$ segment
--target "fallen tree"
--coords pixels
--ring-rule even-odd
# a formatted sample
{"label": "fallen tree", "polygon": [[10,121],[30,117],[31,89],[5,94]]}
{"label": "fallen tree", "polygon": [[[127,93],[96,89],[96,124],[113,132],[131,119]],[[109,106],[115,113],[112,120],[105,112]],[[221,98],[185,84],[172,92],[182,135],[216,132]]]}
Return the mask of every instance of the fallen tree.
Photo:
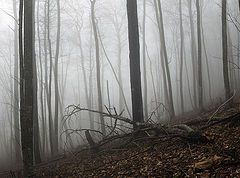
{"label": "fallen tree", "polygon": [[[86,139],[89,144],[91,150],[95,152],[105,149],[110,149],[116,147],[121,147],[137,139],[142,138],[149,138],[162,136],[166,136],[172,138],[176,138],[176,137],[180,138],[183,142],[207,142],[208,140],[202,133],[201,131],[195,130],[186,124],[170,125],[157,124],[148,119],[148,121],[143,123],[133,121],[127,118],[122,116],[123,113],[117,114],[116,109],[114,114],[110,112],[108,108],[106,108],[107,112],[100,112],[104,117],[115,120],[113,128],[108,126],[109,130],[110,129],[109,133],[104,137],[102,133],[102,138],[99,142],[95,142],[91,135],[92,130],[88,129],[79,129],[74,131],[79,132],[84,131]],[[88,111],[86,112],[100,113],[99,111],[83,108],[79,106],[75,105],[71,105],[67,107],[68,113],[64,118],[63,124],[74,115],[79,112]],[[114,132],[117,128],[117,121],[121,121],[129,125],[130,131],[124,134],[117,134]],[[133,130],[133,126],[137,126],[135,130]],[[95,132],[100,132],[99,130]],[[70,132],[73,133],[75,132]]]}

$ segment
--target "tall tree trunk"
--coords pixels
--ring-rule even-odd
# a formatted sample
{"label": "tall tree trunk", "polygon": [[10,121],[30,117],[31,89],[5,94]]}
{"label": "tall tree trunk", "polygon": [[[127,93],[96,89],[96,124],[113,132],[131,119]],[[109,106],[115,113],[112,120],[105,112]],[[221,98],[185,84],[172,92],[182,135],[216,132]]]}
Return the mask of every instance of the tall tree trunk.
{"label": "tall tree trunk", "polygon": [[196,43],[195,36],[195,32],[193,20],[192,4],[192,0],[188,0],[187,2],[188,2],[189,21],[190,23],[191,39],[191,54],[192,64],[192,68],[193,80],[192,78],[193,84],[193,93],[194,107],[197,108],[197,77],[196,64],[197,58],[196,54],[197,56]]}
{"label": "tall tree trunk", "polygon": [[43,88],[44,88],[43,83],[43,67],[42,60],[41,45],[40,28],[40,18],[39,20],[40,13],[39,15],[40,7],[40,1],[38,0],[37,13],[37,26],[38,46],[38,50],[39,54],[38,55],[39,59],[40,75],[39,87],[40,89],[40,106],[41,110],[42,126],[42,150],[41,150],[43,154],[45,153],[46,139],[46,126],[44,105],[44,101]]}
{"label": "tall tree trunk", "polygon": [[[18,59],[18,26],[17,22],[15,19],[14,26],[14,81],[13,101],[13,105],[14,104],[13,108],[14,128],[14,136],[15,144],[14,142],[15,150],[15,154],[16,158],[15,158],[17,163],[21,162],[22,158],[21,157],[20,136],[19,116],[19,89],[18,78],[19,80],[18,71],[19,64]],[[14,18],[17,19],[17,4],[16,0],[13,0],[13,6]]]}
{"label": "tall tree trunk", "polygon": [[[37,92],[38,88],[37,81],[38,83],[37,74],[37,66],[36,62],[35,45],[35,12],[33,15],[33,52],[33,57],[32,61],[33,65],[32,67],[33,71],[33,131],[34,137],[33,135],[34,147],[34,158],[36,163],[40,163],[41,162],[40,147],[40,134],[39,125],[38,108],[38,96]],[[33,8],[35,11],[35,0],[33,3]]]}
{"label": "tall tree trunk", "polygon": [[38,114],[38,102],[37,87],[37,74],[36,63],[36,59],[34,55],[33,60],[33,93],[33,122],[34,144],[34,158],[36,163],[41,163],[40,146],[40,136]]}
{"label": "tall tree trunk", "polygon": [[202,39],[203,47],[206,60],[207,73],[208,79],[209,93],[210,101],[213,102],[212,97],[212,92],[211,94],[212,90],[212,86],[210,73],[210,69],[208,55],[205,42],[205,38],[203,26],[202,22],[201,20],[201,25]]}
{"label": "tall tree trunk", "polygon": [[[167,82],[166,71],[164,62],[163,51],[161,46],[160,53],[160,58],[159,56],[161,63],[163,78],[163,80],[164,94],[166,102],[168,107],[170,107],[169,95],[168,90]],[[154,0],[154,6],[156,18],[158,27],[159,35],[159,41],[161,41],[161,31],[160,22],[158,10],[157,2],[158,1]]]}
{"label": "tall tree trunk", "polygon": [[[47,102],[48,108],[49,126],[49,132],[50,146],[52,156],[54,153],[55,155],[54,150],[55,150],[54,146],[54,128],[53,124],[52,109],[51,98],[52,100],[52,72],[53,68],[52,59],[52,51],[50,35],[50,0],[48,0],[47,3],[47,41],[48,45],[49,59],[50,66],[48,67],[50,68],[49,75],[49,81],[46,80],[45,82],[47,83],[48,81],[48,85]],[[46,64],[44,64],[47,65],[47,61],[46,60]],[[47,70],[47,66],[46,66],[46,70]],[[47,60],[47,58],[45,59]]]}
{"label": "tall tree trunk", "polygon": [[143,114],[142,93],[141,82],[140,61],[140,54],[139,35],[138,20],[137,5],[137,1],[135,0],[127,0],[127,6],[128,26],[129,50],[130,54],[129,53],[130,63],[130,75],[131,87],[132,103],[133,121],[139,122],[143,122],[144,121]]}
{"label": "tall tree trunk", "polygon": [[[90,68],[89,77],[89,94],[90,108],[94,107],[93,106],[93,68],[94,68],[92,56],[93,39],[93,30],[91,27],[90,39],[89,38],[90,42],[89,55],[89,70]],[[93,123],[92,124],[94,128],[94,115],[92,115],[92,119]]]}
{"label": "tall tree trunk", "polygon": [[233,63],[234,64],[233,50],[232,47],[232,41],[230,33],[230,29],[228,25],[227,27],[228,41],[228,57],[229,63],[228,61],[229,69],[229,74],[230,84],[230,88],[235,89],[236,84],[237,80],[236,82],[236,77],[234,67]]}
{"label": "tall tree trunk", "polygon": [[225,94],[225,99],[229,99],[231,94],[229,78],[228,60],[228,48],[227,27],[227,15],[226,11],[227,7],[227,0],[222,0],[222,46],[223,68],[223,76],[224,80]]}
{"label": "tall tree trunk", "polygon": [[[15,79],[13,74],[12,73],[12,64],[11,53],[10,51],[9,73],[10,89],[10,108],[8,114],[9,112],[8,116],[9,115],[8,117],[10,126],[10,136],[8,145],[10,146],[10,150],[8,149],[10,153],[9,152],[10,156],[10,160],[12,164],[13,162],[13,141],[15,141],[15,139],[13,137],[13,128],[14,130],[13,122],[14,108],[15,110],[14,105],[14,88],[13,90],[14,79]],[[18,51],[16,51],[17,53],[14,52],[14,56],[16,53],[18,56]],[[19,153],[21,152],[19,149]],[[18,29],[13,29],[16,30]],[[14,161],[16,161],[15,159]],[[15,44],[15,41],[14,42]],[[17,44],[17,41],[16,42]],[[15,50],[15,47],[14,48]]]}
{"label": "tall tree trunk", "polygon": [[[80,28],[78,32],[79,44],[80,51],[81,55],[80,53],[81,59],[80,58],[81,62],[81,66],[83,75],[84,83],[85,99],[87,103],[87,106],[90,110],[91,108],[91,103],[90,105],[91,100],[90,102],[88,87],[87,82],[87,77],[85,67],[85,63],[84,65],[85,59],[82,45],[82,41],[81,30]],[[93,118],[91,112],[88,112],[90,121],[90,129],[94,129],[94,123]]]}
{"label": "tall tree trunk", "polygon": [[55,94],[55,107],[54,124],[54,145],[55,149],[54,153],[57,154],[58,152],[59,129],[58,127],[59,123],[58,121],[59,117],[59,94],[58,77],[58,68],[59,54],[60,40],[61,24],[60,7],[60,0],[56,0],[57,8],[57,31],[56,44],[55,61],[54,72],[54,76]]}
{"label": "tall tree trunk", "polygon": [[100,112],[100,116],[101,130],[104,136],[105,134],[106,136],[105,123],[104,118],[102,113],[103,111],[102,95],[101,88],[101,81],[100,76],[101,78],[100,69],[100,62],[99,45],[98,36],[97,32],[97,28],[95,18],[95,9],[94,11],[96,0],[90,0],[91,4],[91,17],[93,29],[95,42],[96,54],[96,67],[97,79],[98,97],[98,108]]}
{"label": "tall tree trunk", "polygon": [[168,57],[167,52],[165,39],[165,35],[163,21],[162,9],[161,4],[161,0],[158,0],[159,19],[161,31],[160,34],[162,46],[163,54],[165,60],[165,64],[167,77],[168,84],[169,98],[170,109],[171,115],[171,119],[175,118],[175,112],[173,100],[172,87],[171,78],[170,69],[169,71]]}
{"label": "tall tree trunk", "polygon": [[197,28],[198,44],[198,90],[199,104],[199,108],[202,112],[203,108],[203,94],[202,77],[202,51],[201,34],[201,20],[200,9],[199,0],[196,0],[197,17]]}
{"label": "tall tree trunk", "polygon": [[180,37],[181,41],[180,50],[180,89],[181,105],[181,112],[184,113],[184,104],[183,89],[183,59],[184,61],[183,57],[184,43],[184,42],[183,23],[182,25],[183,21],[182,16],[182,0],[179,0],[179,6],[180,22]]}
{"label": "tall tree trunk", "polygon": [[148,119],[148,100],[147,79],[147,74],[146,67],[147,69],[146,58],[146,0],[143,0],[143,19],[142,26],[143,30],[142,34],[143,32],[142,47],[143,45],[142,49],[142,53],[143,57],[142,55],[143,63],[143,75],[144,91],[143,99],[144,107],[144,118],[147,119]]}
{"label": "tall tree trunk", "polygon": [[[154,77],[152,63],[152,61],[150,57],[148,52],[147,43],[146,44],[146,53],[149,60],[149,64],[151,65],[149,65],[151,77],[153,90],[155,102],[155,108],[158,108],[158,102],[157,98],[156,87]],[[159,109],[157,109],[157,116],[159,116]]]}
{"label": "tall tree trunk", "polygon": [[[237,39],[238,37],[237,42],[238,42],[237,49],[237,62],[238,60],[237,64],[240,68],[240,33],[238,33],[238,36]],[[238,70],[238,76],[237,74],[238,78],[238,89],[240,92],[240,82],[239,84],[240,76],[240,70]]]}
{"label": "tall tree trunk", "polygon": [[[22,151],[23,155],[23,161],[24,165],[23,169],[24,173],[24,177],[33,177],[33,59],[34,55],[33,40],[34,27],[33,25],[34,21],[33,16],[34,18],[33,1],[24,1],[24,60],[20,62],[20,68],[22,68],[21,73],[22,78],[21,78],[23,86],[23,90],[21,90],[20,97],[23,101],[20,106],[21,108],[20,112],[21,132]],[[20,11],[22,11],[22,5],[21,5]],[[18,46],[22,49],[22,45]],[[20,17],[23,15],[21,13]],[[20,37],[20,41],[22,40]],[[21,20],[20,23],[21,25]]]}

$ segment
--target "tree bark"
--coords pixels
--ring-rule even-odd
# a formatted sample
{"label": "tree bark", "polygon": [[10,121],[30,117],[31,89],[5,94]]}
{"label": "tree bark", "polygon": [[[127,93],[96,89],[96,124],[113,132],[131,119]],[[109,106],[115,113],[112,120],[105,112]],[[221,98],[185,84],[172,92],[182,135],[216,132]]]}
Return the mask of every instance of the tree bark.
{"label": "tree bark", "polygon": [[[33,59],[34,55],[33,40],[34,27],[33,22],[34,24],[34,18],[33,1],[29,0],[30,1],[24,1],[24,57],[23,66],[23,74],[21,79],[23,83],[23,89],[20,94],[23,101],[21,107],[20,121],[21,123],[21,138],[22,144],[23,162],[24,164],[23,169],[24,173],[24,177],[33,177]],[[20,12],[22,9],[20,7]],[[22,46],[19,47],[22,48]]]}
{"label": "tree bark", "polygon": [[223,76],[224,80],[225,94],[225,99],[229,99],[231,94],[229,78],[228,60],[228,47],[227,42],[228,44],[227,31],[227,15],[226,10],[227,6],[227,2],[226,0],[222,0],[222,46],[223,68]]}
{"label": "tree bark", "polygon": [[[138,122],[142,122],[144,121],[143,114],[142,93],[141,82],[140,61],[140,54],[139,35],[138,20],[137,5],[137,1],[135,0],[127,0],[127,6],[128,26],[129,50],[130,54],[129,53],[130,63],[130,77],[131,87],[132,103],[133,121]],[[135,124],[133,128],[136,128]]]}

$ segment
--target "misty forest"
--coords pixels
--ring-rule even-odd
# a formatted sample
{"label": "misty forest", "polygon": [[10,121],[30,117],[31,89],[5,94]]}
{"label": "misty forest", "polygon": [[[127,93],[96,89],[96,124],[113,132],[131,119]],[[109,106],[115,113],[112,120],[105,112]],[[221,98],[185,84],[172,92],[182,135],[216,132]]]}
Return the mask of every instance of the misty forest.
{"label": "misty forest", "polygon": [[37,0],[0,0],[0,143],[0,177],[196,177],[240,177],[240,0]]}

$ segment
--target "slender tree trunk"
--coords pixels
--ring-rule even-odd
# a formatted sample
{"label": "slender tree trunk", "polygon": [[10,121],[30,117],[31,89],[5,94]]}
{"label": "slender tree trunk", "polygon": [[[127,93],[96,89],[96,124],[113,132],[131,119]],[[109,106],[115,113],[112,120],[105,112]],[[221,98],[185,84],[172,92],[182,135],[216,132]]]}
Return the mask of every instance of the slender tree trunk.
{"label": "slender tree trunk", "polygon": [[197,77],[196,67],[197,55],[196,57],[197,53],[196,47],[195,32],[193,20],[192,4],[192,0],[188,0],[187,2],[188,2],[189,21],[190,23],[191,39],[191,54],[192,64],[192,68],[193,80],[192,78],[193,84],[193,93],[194,107],[197,108]]}
{"label": "slender tree trunk", "polygon": [[[238,43],[237,48],[237,62],[238,60],[237,64],[240,68],[240,33],[238,33],[238,38],[237,36],[238,40],[237,38]],[[240,82],[239,84],[240,76],[240,70],[238,70],[238,89],[240,92]]]}
{"label": "slender tree trunk", "polygon": [[139,122],[143,122],[144,121],[143,114],[142,93],[141,82],[140,61],[140,54],[139,35],[138,20],[137,5],[137,1],[135,0],[127,0],[127,6],[128,26],[129,50],[130,54],[129,53],[130,63],[130,75],[131,87],[132,103],[133,121]]}
{"label": "slender tree trunk", "polygon": [[97,32],[97,28],[95,18],[95,12],[94,8],[95,6],[96,0],[90,0],[91,4],[91,17],[93,29],[94,37],[95,41],[96,55],[96,67],[97,79],[98,97],[98,108],[100,112],[100,116],[101,130],[104,136],[105,134],[106,136],[105,123],[104,118],[102,113],[103,111],[102,95],[101,88],[101,81],[100,76],[101,78],[100,69],[100,62],[99,45],[98,36]]}
{"label": "slender tree trunk", "polygon": [[163,54],[165,60],[165,64],[167,77],[168,86],[169,94],[169,100],[171,116],[170,115],[171,119],[175,118],[175,113],[173,101],[172,87],[171,78],[170,69],[169,71],[168,57],[167,52],[165,39],[165,35],[163,23],[163,17],[162,13],[161,0],[158,0],[159,19],[161,31],[160,34],[162,46]]}
{"label": "slender tree trunk", "polygon": [[229,99],[231,94],[229,78],[228,60],[228,48],[227,27],[227,15],[226,11],[227,7],[227,0],[222,0],[222,49],[223,55],[222,53],[223,61],[223,76],[224,80],[225,94],[225,99]]}
{"label": "slender tree trunk", "polygon": [[[153,89],[155,102],[155,108],[158,108],[158,102],[157,98],[156,87],[154,77],[152,63],[152,61],[149,55],[147,45],[146,43],[146,53],[149,60],[150,67],[149,65],[150,69],[150,71],[152,83],[153,87],[152,85]],[[157,109],[157,116],[159,116],[159,109]]]}
{"label": "slender tree trunk", "polygon": [[144,95],[143,99],[144,107],[144,118],[147,119],[148,119],[148,98],[147,81],[147,74],[146,67],[147,69],[146,58],[146,0],[143,0],[143,23],[142,21],[143,35],[142,44],[143,48],[142,50],[143,54],[142,52],[143,57],[142,55],[143,61],[143,73],[144,89]]}
{"label": "slender tree trunk", "polygon": [[58,70],[59,52],[60,42],[61,24],[60,7],[60,0],[56,0],[57,8],[57,31],[56,44],[55,61],[54,72],[54,76],[55,94],[55,110],[54,127],[54,140],[55,154],[59,153],[58,152],[58,145],[59,135],[58,137],[59,131],[59,121],[58,123],[59,115],[59,94],[58,77]]}
{"label": "slender tree trunk", "polygon": [[[49,107],[50,109],[49,102],[49,92],[48,87],[49,89],[48,82],[48,51],[47,47],[48,41],[47,37],[48,31],[48,6],[49,2],[47,1],[45,1],[44,12],[44,58],[45,78],[45,100],[47,100],[43,103],[45,103],[45,108],[47,108],[45,111],[47,111],[48,109],[48,114],[49,114]],[[50,125],[52,127],[50,118],[51,120],[52,116],[50,114],[48,117],[48,127],[50,147],[51,153],[53,152],[52,143],[52,137],[51,135],[52,129],[50,129]],[[47,118],[47,112],[46,113],[46,117],[44,118]],[[46,143],[48,143],[47,141]],[[47,107],[46,106],[47,104]],[[47,122],[47,119],[46,120]]]}
{"label": "slender tree trunk", "polygon": [[229,74],[230,84],[230,88],[231,88],[235,89],[236,83],[236,77],[234,67],[233,63],[234,64],[233,50],[232,47],[232,40],[231,38],[229,26],[227,26],[228,42],[228,57],[229,63],[228,61],[229,69]]}
{"label": "slender tree trunk", "polygon": [[[33,52],[33,57],[32,61],[33,65],[32,67],[33,71],[33,130],[34,138],[33,136],[34,146],[34,158],[36,163],[40,163],[41,162],[40,147],[40,134],[39,125],[38,108],[38,96],[37,92],[38,88],[37,81],[38,83],[37,74],[37,66],[36,62],[35,45],[35,12],[33,15]],[[35,11],[35,0],[33,3],[33,8]]]}
{"label": "slender tree trunk", "polygon": [[13,9],[15,21],[14,24],[14,80],[13,78],[14,83],[13,100],[13,108],[14,128],[14,136],[15,144],[14,142],[15,150],[16,162],[18,163],[22,161],[21,154],[20,135],[19,116],[19,86],[18,81],[19,77],[18,72],[19,74],[18,66],[19,68],[18,55],[18,25],[16,19],[17,21],[17,4],[16,0],[13,0]]}
{"label": "slender tree trunk", "polygon": [[[89,94],[87,82],[87,77],[85,67],[85,63],[84,65],[85,60],[82,44],[81,30],[79,29],[78,33],[79,43],[80,52],[81,54],[80,53],[81,59],[80,58],[81,62],[81,66],[83,75],[84,83],[85,99],[87,103],[87,106],[90,110],[91,108]],[[94,123],[93,118],[91,112],[88,112],[90,121],[90,129],[94,129]]]}
{"label": "slender tree trunk", "polygon": [[[46,80],[45,82],[47,83],[48,81],[48,85],[47,102],[48,108],[49,126],[49,133],[50,145],[51,153],[52,155],[56,153],[54,153],[55,148],[54,141],[54,130],[52,114],[52,106],[51,102],[52,96],[52,72],[53,68],[52,59],[52,51],[50,35],[50,0],[48,0],[47,3],[47,41],[48,45],[49,59],[50,66],[48,67],[50,68],[49,75],[49,81]],[[46,64],[47,66],[47,62],[46,60]],[[47,67],[46,65],[46,69],[47,71]]]}
{"label": "slender tree trunk", "polygon": [[[10,136],[8,145],[10,146],[10,151],[8,148],[10,156],[10,160],[11,162],[9,163],[13,163],[13,141],[15,141],[13,137],[13,128],[14,130],[13,122],[14,108],[15,110],[14,105],[14,86],[13,88],[14,82],[14,75],[12,73],[12,62],[11,51],[10,49],[9,68],[9,73],[10,89],[10,107],[8,116],[10,127]],[[17,53],[14,52],[14,55],[18,55],[18,51],[16,51]],[[15,45],[15,41],[14,39],[14,43]],[[19,153],[21,152],[19,149]],[[13,29],[16,30],[18,29]],[[17,45],[17,40],[16,43]],[[15,159],[14,161],[16,161]],[[15,47],[14,48],[15,50]]]}
{"label": "slender tree trunk", "polygon": [[182,0],[179,0],[179,6],[180,22],[180,37],[181,41],[180,50],[180,89],[181,105],[181,112],[184,113],[184,104],[183,89],[183,59],[184,61],[183,57],[184,43],[184,42],[183,24],[182,23],[183,19],[182,18]]}
{"label": "slender tree trunk", "polygon": [[33,60],[33,93],[33,124],[34,142],[34,156],[36,164],[41,163],[40,146],[40,135],[38,115],[38,104],[37,85],[37,74],[36,63],[36,59],[34,55]]}
{"label": "slender tree trunk", "polygon": [[210,101],[213,102],[212,97],[212,86],[210,73],[210,69],[208,55],[205,42],[205,38],[204,31],[202,23],[202,22],[201,20],[201,25],[202,39],[203,47],[206,60],[206,64],[207,70],[208,79],[209,93]]}
{"label": "slender tree trunk", "polygon": [[[187,61],[185,60],[184,59],[184,63],[186,70],[186,75],[187,79],[188,89],[190,100],[192,108],[194,108],[194,105],[191,92],[190,82],[188,69],[187,65]],[[185,45],[184,47],[184,56],[186,60],[186,54]]]}
{"label": "slender tree trunk", "polygon": [[199,107],[202,112],[203,109],[203,94],[202,77],[202,51],[201,34],[201,20],[200,9],[199,0],[196,0],[197,17],[197,25],[198,47],[198,89],[199,103]]}
{"label": "slender tree trunk", "polygon": [[[166,71],[164,62],[163,51],[161,46],[160,53],[160,58],[159,56],[161,63],[163,77],[164,93],[166,102],[168,107],[170,107],[169,95],[168,90],[167,82]],[[157,5],[157,1],[155,0],[154,1],[155,13],[158,27],[159,35],[159,41],[161,41],[161,34],[160,36],[161,30],[159,16]]]}
{"label": "slender tree trunk", "polygon": [[[93,37],[93,30],[91,27],[90,40],[89,38],[90,42],[89,55],[89,70],[90,68],[89,77],[89,94],[90,108],[94,107],[93,106],[93,67],[94,69],[92,55]],[[92,124],[94,128],[94,115],[92,115],[92,118],[93,122]]]}
{"label": "slender tree trunk", "polygon": [[39,56],[38,54],[39,59],[40,75],[40,80],[39,84],[40,92],[40,103],[42,123],[42,151],[43,155],[45,153],[46,141],[46,126],[44,105],[43,90],[44,86],[43,85],[43,67],[42,60],[41,45],[40,28],[40,21],[39,17],[40,5],[40,1],[38,1],[37,12],[37,24],[38,48]]}

